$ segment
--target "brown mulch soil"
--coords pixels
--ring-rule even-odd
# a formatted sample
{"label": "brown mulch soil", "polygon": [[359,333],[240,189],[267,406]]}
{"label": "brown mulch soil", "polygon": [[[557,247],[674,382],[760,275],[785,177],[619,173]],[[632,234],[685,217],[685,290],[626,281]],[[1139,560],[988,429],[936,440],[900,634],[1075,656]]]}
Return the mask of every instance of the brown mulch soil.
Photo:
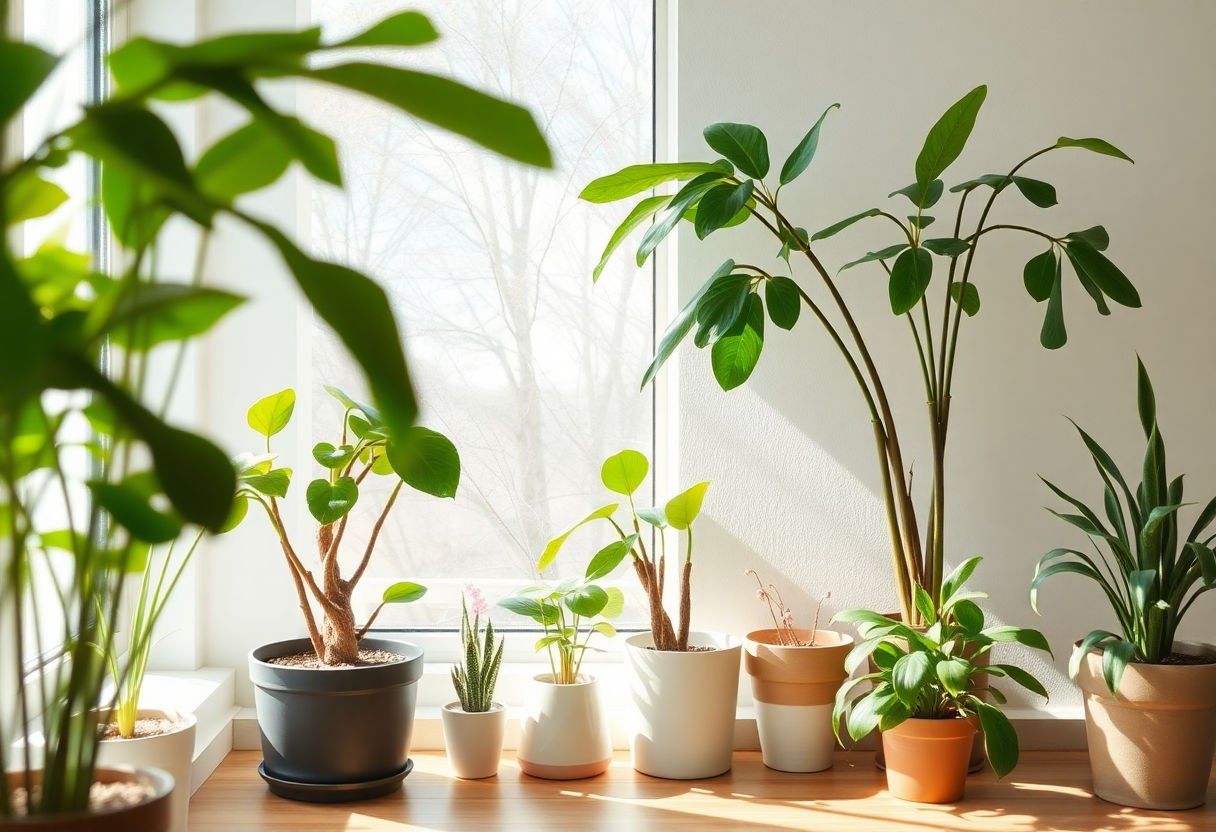
{"label": "brown mulch soil", "polygon": [[287,667],[323,670],[373,666],[397,663],[404,661],[408,658],[402,655],[382,650],[360,649],[357,663],[345,664],[327,665],[322,662],[315,651],[308,651],[265,660],[270,664]]}
{"label": "brown mulch soil", "polygon": [[[136,720],[134,736],[130,739],[158,736],[171,733],[178,728],[179,724],[178,720],[163,718],[140,718]],[[99,727],[100,737],[104,740],[111,740],[122,739],[117,723],[111,723]]]}
{"label": "brown mulch soil", "polygon": [[1216,664],[1216,656],[1210,655],[1199,655],[1175,652],[1166,657],[1161,663],[1164,665],[1197,665]]}
{"label": "brown mulch soil", "polygon": [[[93,783],[89,795],[89,809],[94,813],[115,811],[135,806],[151,798],[155,792],[150,784],[139,782],[119,782]],[[10,794],[16,817],[24,816],[29,797],[24,787],[19,787]],[[38,794],[38,786],[33,790]]]}

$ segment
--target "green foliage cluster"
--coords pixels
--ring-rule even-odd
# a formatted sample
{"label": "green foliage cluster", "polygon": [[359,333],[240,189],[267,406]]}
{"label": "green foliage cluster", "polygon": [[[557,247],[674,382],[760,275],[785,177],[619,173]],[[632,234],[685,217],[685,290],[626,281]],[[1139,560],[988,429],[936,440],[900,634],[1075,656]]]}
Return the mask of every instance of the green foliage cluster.
{"label": "green foliage cluster", "polygon": [[494,639],[495,632],[491,621],[487,619],[484,640],[481,634],[479,612],[470,623],[467,605],[462,601],[461,640],[464,656],[464,663],[453,667],[451,673],[452,682],[464,712],[483,713],[491,710],[495,690],[503,656],[505,640],[500,638],[496,647]]}

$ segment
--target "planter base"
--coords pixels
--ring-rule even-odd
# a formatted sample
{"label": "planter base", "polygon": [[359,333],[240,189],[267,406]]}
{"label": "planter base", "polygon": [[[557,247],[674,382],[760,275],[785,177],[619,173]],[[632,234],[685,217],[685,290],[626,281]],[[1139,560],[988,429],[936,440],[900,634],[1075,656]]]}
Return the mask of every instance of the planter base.
{"label": "planter base", "polygon": [[283,798],[305,802],[322,803],[334,803],[367,800],[387,795],[397,790],[404,779],[413,769],[413,761],[408,759],[403,769],[387,777],[360,783],[323,784],[298,782],[279,778],[267,771],[264,762],[259,764],[258,773],[267,784],[271,793]]}
{"label": "planter base", "polygon": [[596,762],[573,765],[549,765],[531,762],[519,757],[518,762],[521,771],[527,775],[548,780],[572,780],[590,778],[604,773],[609,767],[611,763],[611,757]]}

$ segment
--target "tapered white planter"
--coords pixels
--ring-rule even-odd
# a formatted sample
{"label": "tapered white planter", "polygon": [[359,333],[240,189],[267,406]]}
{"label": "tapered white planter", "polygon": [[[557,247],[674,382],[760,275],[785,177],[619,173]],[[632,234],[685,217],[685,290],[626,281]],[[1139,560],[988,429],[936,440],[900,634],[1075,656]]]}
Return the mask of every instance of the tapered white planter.
{"label": "tapered white planter", "polygon": [[542,674],[534,677],[529,689],[527,706],[520,726],[521,734],[517,757],[520,768],[524,773],[544,779],[559,780],[581,779],[603,773],[610,766],[612,750],[610,733],[603,711],[597,679],[583,674],[576,683],[565,685],[553,684],[553,674]]}
{"label": "tapered white planter", "polygon": [[482,779],[497,775],[503,743],[505,720],[505,711],[501,704],[492,703],[490,710],[483,712],[465,712],[460,702],[452,702],[442,709],[442,720],[446,751],[452,770],[456,777],[463,779]]}
{"label": "tapered white planter", "polygon": [[107,739],[100,743],[98,762],[100,766],[110,767],[126,765],[144,769],[159,769],[172,776],[174,784],[169,800],[170,821],[169,832],[186,832],[190,799],[192,790],[191,775],[197,721],[193,715],[154,709],[138,709],[137,717],[143,719],[172,719],[177,727],[168,733],[153,736],[128,739]]}
{"label": "tapered white planter", "polygon": [[831,717],[835,695],[845,678],[844,659],[854,643],[852,637],[831,631],[792,630],[799,644],[780,644],[779,632],[773,628],[750,632],[745,639],[744,664],[750,678],[763,761],[769,768],[791,772],[817,772],[831,767],[836,743]]}
{"label": "tapered white planter", "polygon": [[709,650],[681,652],[654,650],[651,633],[641,633],[626,640],[626,652],[631,673],[630,686],[635,711],[629,737],[634,769],[646,774],[667,779],[698,779],[721,775],[732,767],[741,646],[731,637],[704,633],[690,633],[689,646],[713,648]]}

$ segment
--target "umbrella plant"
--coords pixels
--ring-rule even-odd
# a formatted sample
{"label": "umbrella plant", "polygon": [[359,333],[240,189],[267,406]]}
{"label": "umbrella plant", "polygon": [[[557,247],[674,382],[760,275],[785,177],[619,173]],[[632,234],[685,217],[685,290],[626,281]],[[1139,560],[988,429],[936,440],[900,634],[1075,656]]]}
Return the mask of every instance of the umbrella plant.
{"label": "umbrella plant", "polygon": [[[684,180],[673,194],[642,196],[612,235],[591,277],[597,280],[609,258],[631,233],[645,225],[635,258],[639,268],[683,219],[692,225],[698,240],[742,222],[757,225],[772,238],[774,258],[757,262],[724,261],[707,279],[669,325],[641,382],[644,388],[689,334],[697,348],[710,348],[713,374],[724,391],[736,388],[749,378],[761,356],[768,322],[787,331],[800,322],[803,307],[824,328],[850,370],[873,427],[900,611],[909,623],[923,620],[913,601],[916,586],[937,594],[942,585],[945,545],[945,457],[956,361],[964,320],[981,312],[977,252],[990,234],[1019,234],[1040,249],[1026,262],[1023,278],[1030,297],[1047,306],[1039,341],[1048,349],[1062,348],[1067,339],[1062,303],[1065,262],[1102,315],[1110,314],[1110,303],[1137,308],[1141,301],[1132,283],[1104,254],[1110,239],[1101,225],[1071,232],[995,221],[997,199],[1017,196],[1042,209],[1057,204],[1056,187],[1027,175],[1031,163],[1047,154],[1075,148],[1131,162],[1126,154],[1102,138],[1062,138],[1038,148],[1003,172],[979,175],[948,187],[941,178],[964,149],[988,90],[980,85],[952,105],[930,130],[914,163],[914,182],[891,191],[892,207],[870,207],[813,232],[788,215],[780,197],[811,165],[827,115],[840,105],[829,106],[774,172],[765,133],[753,125],[720,122],[704,128],[704,140],[719,159],[633,165],[589,183],[580,196],[591,203],[615,202]],[[924,382],[932,460],[932,483],[927,522],[914,505],[910,473],[884,380],[853,310],[838,288],[839,272],[865,265],[886,276],[888,302],[898,327],[908,329],[914,366]],[[832,269],[821,259],[819,243],[871,218],[892,229],[893,243]],[[797,275],[797,261],[809,270],[809,280]],[[948,192],[956,198],[952,207],[942,200]]]}

